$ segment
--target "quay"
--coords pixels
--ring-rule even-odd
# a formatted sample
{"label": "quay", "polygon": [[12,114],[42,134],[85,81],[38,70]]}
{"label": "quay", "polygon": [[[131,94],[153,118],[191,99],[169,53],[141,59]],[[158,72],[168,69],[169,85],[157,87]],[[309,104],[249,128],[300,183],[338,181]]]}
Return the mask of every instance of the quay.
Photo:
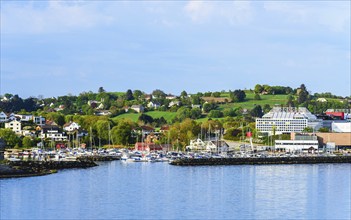
{"label": "quay", "polygon": [[260,157],[238,158],[181,158],[173,160],[170,164],[180,166],[201,166],[222,165],[257,165],[280,164],[307,164],[330,163],[351,163],[351,156],[299,156],[297,157]]}
{"label": "quay", "polygon": [[56,171],[61,169],[82,168],[87,168],[97,166],[97,165],[94,161],[86,159],[87,160],[65,161],[22,161],[24,160],[16,161],[8,161],[5,163],[0,164],[0,178],[26,177],[31,176],[36,176],[45,175],[58,172]]}

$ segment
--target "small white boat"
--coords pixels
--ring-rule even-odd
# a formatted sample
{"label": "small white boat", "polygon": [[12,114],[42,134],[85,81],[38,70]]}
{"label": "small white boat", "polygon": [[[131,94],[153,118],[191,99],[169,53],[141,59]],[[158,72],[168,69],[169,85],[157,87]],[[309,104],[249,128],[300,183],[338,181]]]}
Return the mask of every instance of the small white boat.
{"label": "small white boat", "polygon": [[13,157],[9,157],[8,159],[7,157],[7,160],[12,161],[20,161],[21,159]]}

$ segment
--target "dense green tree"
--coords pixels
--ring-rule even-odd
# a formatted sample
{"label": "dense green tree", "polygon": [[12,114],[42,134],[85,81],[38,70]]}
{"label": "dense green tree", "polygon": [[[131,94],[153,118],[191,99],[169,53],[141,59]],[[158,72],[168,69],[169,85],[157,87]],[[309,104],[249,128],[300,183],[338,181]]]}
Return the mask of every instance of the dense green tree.
{"label": "dense green tree", "polygon": [[202,104],[201,103],[201,96],[197,95],[192,95],[191,98],[191,104],[198,105]]}
{"label": "dense green tree", "polygon": [[208,92],[210,91],[204,93],[204,97],[211,97],[212,96],[212,92]]}
{"label": "dense green tree", "polygon": [[219,110],[211,110],[208,115],[209,118],[219,118],[223,117],[223,113]]}
{"label": "dense green tree", "polygon": [[20,141],[20,138],[10,129],[0,128],[0,138],[1,138],[5,141],[6,145],[6,147],[12,148],[16,146]]}
{"label": "dense green tree", "polygon": [[182,99],[183,98],[184,98],[188,96],[187,92],[184,90],[183,90],[180,95]]}
{"label": "dense green tree", "polygon": [[246,96],[245,91],[238,89],[240,90],[235,90],[232,92],[230,92],[230,98],[231,98],[233,102],[242,102],[244,101]]}
{"label": "dense green tree", "polygon": [[193,119],[197,119],[201,117],[201,112],[202,114],[201,109],[197,108],[193,108],[192,110],[191,108],[190,114],[190,118]]}
{"label": "dense green tree", "polygon": [[219,92],[213,92],[212,95],[214,97],[220,97],[221,93]]}
{"label": "dense green tree", "polygon": [[140,121],[144,123],[145,124],[152,124],[154,121],[154,119],[150,116],[146,114],[141,114],[138,119],[138,121]]}
{"label": "dense green tree", "polygon": [[177,118],[181,121],[182,121],[187,118],[191,118],[191,112],[190,108],[186,107],[180,107],[177,111]]}
{"label": "dense green tree", "polygon": [[272,94],[272,87],[268,85],[263,85],[264,91],[268,93],[268,94]]}
{"label": "dense green tree", "polygon": [[143,92],[140,90],[135,90],[134,89],[133,94],[134,99],[139,100],[140,100],[141,96],[142,98]]}
{"label": "dense green tree", "polygon": [[152,94],[156,99],[164,99],[166,96],[166,94],[162,91],[163,90],[157,89],[153,91]]}
{"label": "dense green tree", "polygon": [[301,104],[307,101],[308,101],[309,95],[308,91],[307,90],[305,85],[303,84],[301,84],[300,88],[298,90],[298,104]]}
{"label": "dense green tree", "polygon": [[261,118],[263,115],[263,111],[261,106],[260,105],[256,105],[250,112],[251,116],[253,117],[257,117]]}
{"label": "dense green tree", "polygon": [[116,144],[127,145],[132,142],[132,128],[131,123],[125,120],[120,120],[118,123],[118,125],[113,127],[111,131],[111,136],[113,144]]}
{"label": "dense green tree", "polygon": [[97,132],[97,136],[99,139],[99,143],[103,143],[101,144],[107,143],[107,141],[109,137],[110,126],[111,126],[108,120],[98,120],[95,124],[95,129]]}
{"label": "dense green tree", "polygon": [[134,99],[134,97],[132,91],[129,89],[128,89],[125,95],[126,100],[129,101]]}
{"label": "dense green tree", "polygon": [[256,84],[254,90],[255,93],[258,94],[262,93],[264,89],[262,85],[258,84]]}
{"label": "dense green tree", "polygon": [[203,108],[202,108],[205,113],[206,113],[210,112],[213,108],[212,104],[208,103],[204,103],[203,106]]}
{"label": "dense green tree", "polygon": [[98,92],[98,93],[102,93],[105,92],[104,88],[103,87],[99,87]]}
{"label": "dense green tree", "polygon": [[179,150],[184,150],[186,145],[188,145],[192,139],[196,138],[200,132],[200,128],[199,124],[195,121],[191,119],[186,119],[180,123],[178,122],[170,126],[169,135],[169,137],[173,146],[179,146]]}
{"label": "dense green tree", "polygon": [[226,117],[235,117],[236,116],[235,112],[233,108],[227,108],[223,110],[223,116]]}
{"label": "dense green tree", "polygon": [[263,111],[264,113],[268,113],[271,109],[271,108],[269,104],[265,104],[263,107]]}
{"label": "dense green tree", "polygon": [[34,147],[34,143],[32,139],[29,137],[27,136],[23,138],[22,141],[22,146],[26,148],[29,148]]}
{"label": "dense green tree", "polygon": [[294,107],[295,106],[294,101],[294,97],[290,94],[289,96],[288,94],[287,101],[286,105],[289,106]]}

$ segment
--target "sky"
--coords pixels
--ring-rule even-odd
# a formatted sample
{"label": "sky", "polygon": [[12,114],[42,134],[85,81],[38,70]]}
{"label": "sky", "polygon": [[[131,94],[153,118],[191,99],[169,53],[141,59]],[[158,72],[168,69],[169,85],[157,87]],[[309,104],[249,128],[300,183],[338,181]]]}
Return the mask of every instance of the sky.
{"label": "sky", "polygon": [[280,85],[296,88],[303,83],[311,93],[329,92],[342,96],[350,96],[351,92],[350,65],[351,61],[350,44],[350,1],[147,1],[1,1],[1,71],[0,94],[10,93],[25,97],[76,95],[90,91],[96,92],[102,86],[107,92],[133,90],[138,89],[150,94],[155,88],[177,95],[184,90],[190,93],[254,88],[256,84]]}

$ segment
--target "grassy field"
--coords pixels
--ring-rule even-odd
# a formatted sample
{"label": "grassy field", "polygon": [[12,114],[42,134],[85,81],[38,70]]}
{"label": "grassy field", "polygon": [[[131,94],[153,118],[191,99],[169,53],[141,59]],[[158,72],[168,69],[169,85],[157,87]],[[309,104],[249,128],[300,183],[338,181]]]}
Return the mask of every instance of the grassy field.
{"label": "grassy field", "polygon": [[[288,95],[261,95],[261,100],[254,100],[255,93],[248,91],[246,91],[246,97],[244,102],[231,103],[223,104],[219,105],[219,109],[222,110],[226,108],[233,108],[240,107],[248,109],[252,109],[255,105],[261,105],[262,108],[265,104],[269,104],[272,108],[275,105],[279,105],[283,104],[284,105],[286,104]],[[223,94],[224,98],[226,94]]]}

